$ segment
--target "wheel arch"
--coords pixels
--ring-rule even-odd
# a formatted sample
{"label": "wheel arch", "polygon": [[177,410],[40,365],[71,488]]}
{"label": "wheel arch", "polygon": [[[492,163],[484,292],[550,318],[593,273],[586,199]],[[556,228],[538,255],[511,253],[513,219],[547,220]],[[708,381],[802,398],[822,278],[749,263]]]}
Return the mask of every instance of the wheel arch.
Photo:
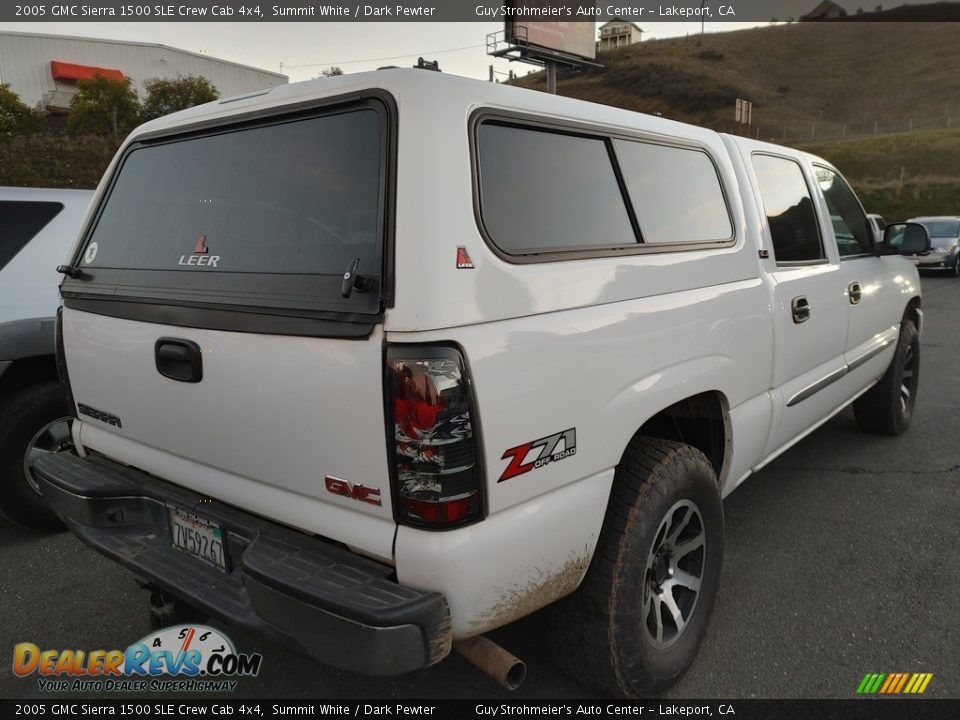
{"label": "wheel arch", "polygon": [[649,416],[630,437],[621,454],[620,462],[636,437],[642,436],[685,443],[701,451],[707,457],[717,476],[718,487],[722,487],[729,468],[733,445],[733,433],[729,402],[725,394],[718,390],[709,390],[694,394],[674,402]]}
{"label": "wheel arch", "polygon": [[919,332],[922,330],[922,316],[923,314],[921,309],[922,301],[920,296],[913,296],[908,302],[905,308],[902,318],[904,320],[910,319]]}
{"label": "wheel arch", "polygon": [[58,377],[54,355],[38,355],[14,360],[0,373],[0,400],[21,389],[47,381],[57,381]]}

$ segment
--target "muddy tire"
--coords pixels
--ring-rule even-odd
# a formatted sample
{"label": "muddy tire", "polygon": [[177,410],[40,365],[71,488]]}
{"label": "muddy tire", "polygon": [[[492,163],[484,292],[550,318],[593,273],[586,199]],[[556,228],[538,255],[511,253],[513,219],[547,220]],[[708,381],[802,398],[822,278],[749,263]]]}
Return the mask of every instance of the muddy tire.
{"label": "muddy tire", "polygon": [[64,390],[58,382],[51,381],[24,388],[4,398],[0,404],[0,509],[9,517],[22,525],[43,530],[61,531],[66,528],[46,504],[27,466],[31,449],[36,453],[57,451],[60,445],[67,442],[65,430],[68,412]]}
{"label": "muddy tire", "polygon": [[557,662],[570,677],[617,696],[640,697],[657,694],[672,684],[691,666],[705,634],[716,596],[723,552],[723,512],[716,475],[709,461],[699,450],[681,443],[642,437],[634,437],[616,473],[604,523],[590,567],[578,591],[553,606],[552,651]]}
{"label": "muddy tire", "polygon": [[913,416],[919,380],[920,360],[920,344],[916,328],[910,320],[904,319],[901,324],[897,347],[892,361],[885,374],[877,384],[853,403],[854,413],[859,428],[864,431],[887,435],[899,435],[909,427]]}

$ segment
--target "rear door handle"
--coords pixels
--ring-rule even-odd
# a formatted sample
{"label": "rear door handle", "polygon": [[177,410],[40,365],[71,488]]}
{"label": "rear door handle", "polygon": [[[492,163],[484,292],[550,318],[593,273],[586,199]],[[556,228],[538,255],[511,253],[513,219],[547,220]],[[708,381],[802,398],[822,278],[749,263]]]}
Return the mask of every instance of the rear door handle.
{"label": "rear door handle", "polygon": [[156,341],[155,348],[155,358],[157,371],[165,377],[182,382],[197,383],[201,381],[203,376],[201,350],[198,344],[192,341],[173,338],[161,338]]}
{"label": "rear door handle", "polygon": [[791,305],[793,321],[796,324],[800,324],[807,321],[810,317],[811,309],[809,302],[805,296],[798,296],[791,301]]}
{"label": "rear door handle", "polygon": [[848,295],[850,304],[857,304],[861,301],[862,295],[862,290],[859,282],[855,281],[848,286]]}

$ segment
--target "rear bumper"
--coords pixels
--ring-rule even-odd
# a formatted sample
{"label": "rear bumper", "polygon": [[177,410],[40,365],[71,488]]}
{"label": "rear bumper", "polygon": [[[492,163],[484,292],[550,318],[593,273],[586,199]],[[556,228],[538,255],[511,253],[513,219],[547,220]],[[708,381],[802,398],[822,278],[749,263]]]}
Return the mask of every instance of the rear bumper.
{"label": "rear bumper", "polygon": [[[362,557],[329,542],[271,522],[99,457],[83,458],[64,453],[39,459],[33,466],[45,498],[74,534],[94,549],[203,611],[342,669],[370,675],[395,675],[435,664],[450,652],[452,637],[449,609],[443,595],[406,588],[393,581],[394,569]],[[191,511],[218,524],[223,529],[229,572],[222,571],[170,546],[169,506]]]}

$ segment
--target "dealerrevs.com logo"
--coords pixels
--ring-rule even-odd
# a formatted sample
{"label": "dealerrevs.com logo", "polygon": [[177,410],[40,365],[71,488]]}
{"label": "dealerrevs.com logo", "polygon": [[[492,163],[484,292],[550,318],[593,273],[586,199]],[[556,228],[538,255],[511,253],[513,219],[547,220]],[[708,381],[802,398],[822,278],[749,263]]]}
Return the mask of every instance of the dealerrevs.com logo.
{"label": "dealerrevs.com logo", "polygon": [[14,646],[13,669],[15,676],[25,678],[38,675],[38,688],[42,691],[82,691],[135,692],[145,691],[206,692],[234,691],[238,684],[237,677],[252,677],[258,675],[263,657],[258,653],[238,653],[229,637],[216,629],[200,625],[181,625],[160,630],[145,637],[123,650],[106,650],[42,649],[33,643],[23,642]]}

